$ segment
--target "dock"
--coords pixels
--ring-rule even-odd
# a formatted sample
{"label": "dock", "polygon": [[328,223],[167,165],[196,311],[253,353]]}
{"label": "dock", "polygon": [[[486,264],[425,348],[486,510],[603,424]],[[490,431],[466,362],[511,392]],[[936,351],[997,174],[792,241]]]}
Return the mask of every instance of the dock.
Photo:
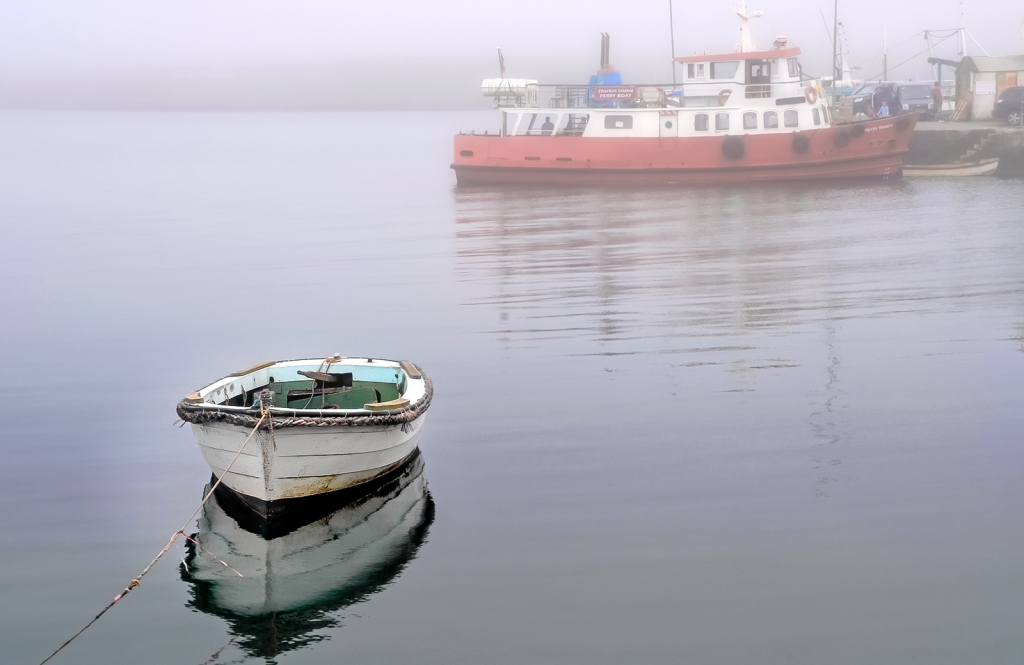
{"label": "dock", "polygon": [[1024,129],[999,122],[974,121],[970,122],[918,122],[905,161],[906,165],[924,165],[962,163],[992,158],[999,158],[999,168],[994,175],[1008,177],[1024,177]]}

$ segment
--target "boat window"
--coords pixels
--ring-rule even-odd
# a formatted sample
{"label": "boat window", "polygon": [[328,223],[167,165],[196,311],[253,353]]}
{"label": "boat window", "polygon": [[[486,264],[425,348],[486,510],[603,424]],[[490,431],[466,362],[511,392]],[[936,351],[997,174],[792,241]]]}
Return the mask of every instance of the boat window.
{"label": "boat window", "polygon": [[926,85],[915,85],[911,86],[901,86],[898,91],[901,99],[926,99],[930,98],[930,87]]}
{"label": "boat window", "polygon": [[818,108],[812,108],[812,117],[814,125],[820,125],[821,123],[820,113]]}
{"label": "boat window", "polygon": [[716,130],[729,130],[729,113],[716,113],[715,118],[715,124]]}
{"label": "boat window", "polygon": [[563,114],[556,130],[556,135],[561,136],[581,136],[586,128],[589,118],[589,114]]}
{"label": "boat window", "polygon": [[822,106],[822,110],[824,114],[826,123],[829,124],[831,123],[831,117],[830,112],[827,106],[823,105]]}
{"label": "boat window", "polygon": [[606,129],[631,129],[633,126],[633,117],[630,115],[606,115],[604,125]]}
{"label": "boat window", "polygon": [[711,79],[733,79],[735,78],[739,63],[735,60],[730,62],[712,62],[710,71],[711,75]]}
{"label": "boat window", "polygon": [[509,136],[510,132],[514,133],[516,129],[516,123],[519,117],[517,113],[510,113],[506,112],[503,124],[503,136]]}
{"label": "boat window", "polygon": [[700,113],[702,114],[696,114],[694,120],[694,127],[695,131],[708,131],[709,127],[709,114]]}
{"label": "boat window", "polygon": [[542,123],[538,121],[539,114],[533,113],[525,113],[515,135],[519,136],[540,135],[541,131],[540,127]]}
{"label": "boat window", "polygon": [[788,72],[790,77],[798,77],[799,73],[798,63],[796,58],[790,58],[787,60],[788,68]]}
{"label": "boat window", "polygon": [[784,123],[786,127],[797,127],[799,123],[798,118],[798,111],[794,109],[789,109],[784,112]]}
{"label": "boat window", "polygon": [[745,112],[743,115],[743,129],[757,129],[757,112]]}
{"label": "boat window", "polygon": [[767,129],[771,129],[778,128],[778,116],[777,112],[773,111],[764,111],[763,126]]}
{"label": "boat window", "polygon": [[557,114],[538,114],[538,118],[543,118],[542,122],[539,122],[539,134],[545,136],[551,135],[555,129],[555,122],[559,119]]}
{"label": "boat window", "polygon": [[688,63],[688,79],[702,78],[701,79],[705,77],[704,63]]}

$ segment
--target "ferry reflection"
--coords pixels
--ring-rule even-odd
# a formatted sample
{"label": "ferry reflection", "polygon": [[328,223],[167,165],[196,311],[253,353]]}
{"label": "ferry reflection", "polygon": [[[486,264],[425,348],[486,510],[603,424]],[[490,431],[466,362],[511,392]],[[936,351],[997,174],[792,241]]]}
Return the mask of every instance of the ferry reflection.
{"label": "ferry reflection", "polygon": [[355,501],[325,517],[270,539],[243,527],[216,501],[209,501],[199,522],[199,531],[191,537],[240,573],[242,577],[189,541],[187,558],[180,567],[182,579],[192,585],[188,607],[226,619],[236,644],[249,656],[272,660],[282,654],[328,638],[320,631],[340,624],[332,614],[365,599],[392,583],[424,542],[435,511],[427,486],[419,452],[397,474]]}

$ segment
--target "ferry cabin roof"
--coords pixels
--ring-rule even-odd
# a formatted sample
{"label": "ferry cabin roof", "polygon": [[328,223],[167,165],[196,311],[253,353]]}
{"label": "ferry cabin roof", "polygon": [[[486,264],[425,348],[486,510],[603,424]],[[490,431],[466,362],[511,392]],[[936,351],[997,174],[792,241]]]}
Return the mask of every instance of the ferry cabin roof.
{"label": "ferry cabin roof", "polygon": [[798,59],[800,48],[789,48],[764,51],[715,55],[700,55],[675,58],[682,66],[685,85],[683,98],[717,93],[716,85],[729,84],[740,84],[746,86],[747,97],[761,96],[772,97],[770,86],[782,84],[802,84],[802,74]]}

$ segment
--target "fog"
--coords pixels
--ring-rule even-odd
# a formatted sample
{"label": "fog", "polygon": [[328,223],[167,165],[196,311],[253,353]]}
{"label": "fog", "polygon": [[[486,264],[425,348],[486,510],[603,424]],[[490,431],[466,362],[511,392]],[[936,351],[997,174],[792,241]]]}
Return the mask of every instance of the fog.
{"label": "fog", "polygon": [[[486,108],[489,102],[479,94],[479,80],[498,74],[496,47],[502,47],[508,77],[536,78],[544,82],[585,82],[597,67],[600,32],[611,33],[611,59],[628,83],[672,80],[668,1],[620,2],[589,0],[496,2],[445,0],[431,2],[347,3],[307,0],[286,3],[252,0],[154,2],[150,0],[41,0],[21,4],[8,0],[0,5],[0,108],[333,110],[415,108],[433,109]],[[1016,54],[1024,7],[998,0],[895,3],[868,0],[840,5],[850,63],[863,65],[855,76],[875,79],[882,75],[883,34],[888,41],[890,79],[927,79],[932,76],[921,31],[954,28],[962,22],[969,32],[968,54]],[[766,13],[751,23],[758,45],[767,49],[778,34],[802,48],[804,71],[818,76],[830,73],[832,4],[813,1],[751,0],[747,8]],[[731,0],[697,3],[674,1],[675,55],[732,51],[739,37]],[[937,46],[936,56],[956,58],[955,36]]]}

